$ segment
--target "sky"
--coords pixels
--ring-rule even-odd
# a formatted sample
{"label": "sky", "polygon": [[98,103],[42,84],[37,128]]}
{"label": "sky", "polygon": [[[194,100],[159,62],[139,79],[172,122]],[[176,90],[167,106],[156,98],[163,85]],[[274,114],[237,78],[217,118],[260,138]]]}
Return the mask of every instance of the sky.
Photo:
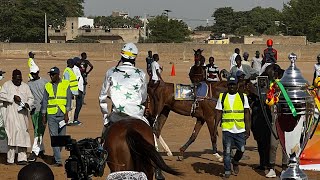
{"label": "sky", "polygon": [[222,7],[232,7],[236,11],[241,11],[250,10],[254,7],[258,6],[265,7],[272,7],[281,10],[283,6],[283,4],[288,2],[291,0],[85,0],[84,8],[85,16],[107,16],[111,15],[112,11],[123,11],[128,12],[130,17],[139,16],[145,17],[145,15],[154,16],[162,14],[166,10],[172,10],[169,13],[169,17],[173,18],[177,18],[181,19],[186,22],[189,26],[194,27],[201,25],[205,26],[207,23],[207,19],[209,19],[209,25],[213,25],[212,15],[215,9]]}

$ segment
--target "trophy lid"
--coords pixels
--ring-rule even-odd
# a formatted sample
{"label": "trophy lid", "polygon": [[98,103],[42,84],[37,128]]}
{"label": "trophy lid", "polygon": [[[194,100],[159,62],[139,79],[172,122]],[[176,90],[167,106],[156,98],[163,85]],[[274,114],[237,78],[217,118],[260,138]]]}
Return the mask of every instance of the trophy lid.
{"label": "trophy lid", "polygon": [[291,62],[291,64],[285,71],[283,76],[280,81],[283,85],[285,87],[306,87],[304,86],[309,83],[308,82],[306,79],[304,79],[301,73],[300,69],[297,68],[295,63],[297,59],[297,56],[293,53],[291,53],[288,57],[288,58]]}

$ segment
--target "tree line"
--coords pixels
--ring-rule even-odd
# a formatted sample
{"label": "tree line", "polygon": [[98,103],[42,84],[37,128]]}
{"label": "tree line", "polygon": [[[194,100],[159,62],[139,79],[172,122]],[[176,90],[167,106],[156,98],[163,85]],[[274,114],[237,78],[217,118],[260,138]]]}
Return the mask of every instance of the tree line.
{"label": "tree line", "polygon": [[[309,41],[313,42],[320,41],[320,0],[292,0],[286,4],[285,3],[282,11],[271,8],[256,7],[248,11],[235,11],[230,7],[225,7],[216,9],[211,16],[216,20],[213,26],[199,26],[195,30],[207,30],[217,34],[232,34],[240,36],[245,35],[260,35],[264,34],[271,35],[305,35]],[[84,0],[0,0],[0,42],[44,42],[44,14],[47,13],[47,23],[54,28],[65,26],[66,17],[79,17],[84,15],[83,8]],[[164,15],[160,15],[149,19],[146,30],[147,39],[143,39],[143,42],[160,42],[165,43],[189,41],[191,32],[188,28],[187,24],[181,20],[171,19]],[[138,17],[128,18],[105,16],[97,16],[94,17],[95,27],[101,27],[105,29],[112,28],[138,28],[143,27],[143,23]]]}

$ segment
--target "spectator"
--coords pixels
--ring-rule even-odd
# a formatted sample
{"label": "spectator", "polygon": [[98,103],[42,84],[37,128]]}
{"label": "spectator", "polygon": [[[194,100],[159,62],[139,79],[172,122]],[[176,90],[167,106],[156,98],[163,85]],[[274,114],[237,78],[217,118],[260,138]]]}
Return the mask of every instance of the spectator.
{"label": "spectator", "polygon": [[235,54],[232,54],[231,58],[230,56],[230,71],[231,69],[231,68],[235,66],[236,64],[235,57],[236,59],[237,55],[240,55],[240,49],[239,48],[235,48],[234,53]]}
{"label": "spectator", "polygon": [[257,71],[260,72],[262,65],[262,58],[260,56],[260,52],[257,50],[255,54],[255,57],[253,57],[252,62],[252,63],[251,67]]}
{"label": "spectator", "polygon": [[209,63],[206,67],[206,80],[209,82],[215,82],[219,81],[218,74],[219,76],[219,68],[218,66],[214,64],[214,57],[210,57],[209,59]]}
{"label": "spectator", "polygon": [[[93,70],[93,66],[87,58],[87,54],[84,52],[82,53],[81,54],[80,69],[83,79],[84,83],[82,84],[84,84],[83,89],[83,104],[85,104],[84,101],[86,93],[88,81],[88,77],[89,73]],[[90,68],[87,72],[88,65]]]}
{"label": "spectator", "polygon": [[248,65],[251,66],[251,64],[248,60],[249,56],[249,53],[248,52],[244,52],[243,55],[243,59],[242,64]]}
{"label": "spectator", "polygon": [[34,98],[32,94],[28,85],[22,82],[22,76],[21,71],[16,69],[12,73],[12,80],[4,83],[1,89],[0,94],[0,100],[3,101],[5,109],[5,119],[4,121],[6,134],[7,134],[8,141],[7,164],[10,165],[14,164],[16,148],[18,148],[18,160],[17,164],[22,165],[27,165],[27,148],[31,146],[30,137],[28,130],[28,110],[30,110],[30,105],[32,105],[34,101]]}
{"label": "spectator", "polygon": [[21,169],[18,174],[18,180],[54,180],[54,175],[52,171],[49,166],[42,162],[36,162],[29,164]]}

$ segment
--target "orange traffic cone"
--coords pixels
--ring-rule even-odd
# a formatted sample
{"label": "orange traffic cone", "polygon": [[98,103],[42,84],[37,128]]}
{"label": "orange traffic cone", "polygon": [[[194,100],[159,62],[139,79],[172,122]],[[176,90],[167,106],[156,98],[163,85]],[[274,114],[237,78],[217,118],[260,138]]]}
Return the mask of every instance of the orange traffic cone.
{"label": "orange traffic cone", "polygon": [[175,67],[173,63],[172,65],[171,76],[175,76]]}

